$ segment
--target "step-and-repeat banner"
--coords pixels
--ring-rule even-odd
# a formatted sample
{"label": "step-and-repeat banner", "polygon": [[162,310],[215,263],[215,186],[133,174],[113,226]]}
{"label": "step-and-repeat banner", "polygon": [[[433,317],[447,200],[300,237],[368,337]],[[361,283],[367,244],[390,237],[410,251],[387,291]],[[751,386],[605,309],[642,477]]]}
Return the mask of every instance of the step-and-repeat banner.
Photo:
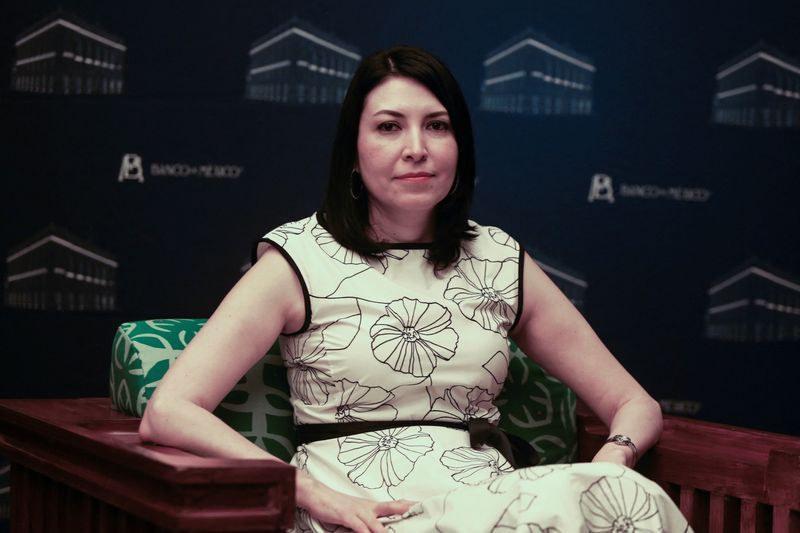
{"label": "step-and-repeat banner", "polygon": [[444,59],[459,80],[473,112],[479,173],[472,218],[501,227],[517,238],[588,319],[616,355],[660,402],[665,412],[800,435],[796,378],[800,353],[800,208],[800,8],[796,2],[733,1],[717,7],[694,2],[506,2],[482,3],[409,1],[404,3],[344,2],[95,2],[68,0],[11,3],[0,16],[0,173],[0,232],[3,358],[0,373],[0,397],[106,395],[112,334],[120,322],[150,318],[207,316],[248,266],[251,242],[278,224],[307,216],[320,205],[338,108],[356,65],[365,54],[401,42],[425,47]]}

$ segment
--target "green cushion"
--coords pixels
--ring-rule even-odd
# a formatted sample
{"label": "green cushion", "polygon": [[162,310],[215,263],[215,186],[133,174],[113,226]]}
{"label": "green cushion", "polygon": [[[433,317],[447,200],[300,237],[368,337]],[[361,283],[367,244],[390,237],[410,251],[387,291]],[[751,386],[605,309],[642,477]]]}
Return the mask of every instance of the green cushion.
{"label": "green cushion", "polygon": [[[205,323],[207,319],[166,319],[125,323],[119,326],[114,339],[110,377],[110,390],[113,408],[131,415],[142,416],[148,400],[173,361]],[[238,383],[222,401],[214,413],[226,423],[263,449],[280,458],[288,461],[295,451],[293,414],[289,400],[289,389],[285,371],[276,344]]]}
{"label": "green cushion", "polygon": [[522,352],[514,342],[510,340],[510,359],[508,375],[502,391],[495,402],[501,413],[500,427],[506,431],[528,440],[540,455],[542,464],[573,462],[577,454],[577,432],[575,411],[576,403],[576,394],[555,378],[550,376]]}
{"label": "green cushion", "polygon": [[[502,392],[495,402],[502,413],[500,425],[503,429],[526,439],[534,446],[545,464],[572,461],[576,455],[577,445],[574,393],[557,380],[549,376],[519,350],[515,343],[511,342],[509,373]],[[135,416],[142,416],[148,400],[172,362],[205,323],[206,319],[166,319],[125,323],[119,327],[114,340],[110,378],[112,405],[116,409]],[[226,423],[272,454],[288,461],[294,451],[294,426],[286,373],[276,343],[260,362],[251,369],[221,403],[214,413]]]}

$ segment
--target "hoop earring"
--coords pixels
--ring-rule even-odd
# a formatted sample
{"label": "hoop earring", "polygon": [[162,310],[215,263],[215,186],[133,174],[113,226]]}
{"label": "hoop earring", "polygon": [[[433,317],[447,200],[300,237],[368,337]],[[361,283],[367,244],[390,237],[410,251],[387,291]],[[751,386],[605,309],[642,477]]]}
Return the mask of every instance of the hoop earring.
{"label": "hoop earring", "polygon": [[[363,193],[363,183],[359,172],[353,169],[351,173],[350,180],[350,195],[352,199],[356,200],[360,199]],[[356,183],[358,186],[357,192],[354,192]]]}
{"label": "hoop earring", "polygon": [[453,185],[447,196],[449,197],[453,196],[458,187],[459,183],[459,175],[460,174],[456,173]]}

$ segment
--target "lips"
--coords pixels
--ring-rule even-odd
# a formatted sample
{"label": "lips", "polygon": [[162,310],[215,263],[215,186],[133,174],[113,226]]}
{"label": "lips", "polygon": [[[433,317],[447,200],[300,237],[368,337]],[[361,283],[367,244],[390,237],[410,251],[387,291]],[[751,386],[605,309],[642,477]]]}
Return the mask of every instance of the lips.
{"label": "lips", "polygon": [[401,175],[395,177],[398,179],[412,179],[429,178],[434,176],[434,174],[427,172],[412,172]]}

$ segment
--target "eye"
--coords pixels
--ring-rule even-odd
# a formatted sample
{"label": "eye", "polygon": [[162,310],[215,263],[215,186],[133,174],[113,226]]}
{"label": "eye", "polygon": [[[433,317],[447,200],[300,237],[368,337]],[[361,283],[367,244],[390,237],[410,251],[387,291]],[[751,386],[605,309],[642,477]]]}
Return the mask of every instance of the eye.
{"label": "eye", "polygon": [[395,122],[381,122],[377,127],[378,130],[382,132],[389,132],[399,130],[399,125]]}
{"label": "eye", "polygon": [[447,122],[442,120],[435,120],[428,123],[428,128],[435,131],[439,131],[443,132],[445,131],[449,131],[451,125]]}

